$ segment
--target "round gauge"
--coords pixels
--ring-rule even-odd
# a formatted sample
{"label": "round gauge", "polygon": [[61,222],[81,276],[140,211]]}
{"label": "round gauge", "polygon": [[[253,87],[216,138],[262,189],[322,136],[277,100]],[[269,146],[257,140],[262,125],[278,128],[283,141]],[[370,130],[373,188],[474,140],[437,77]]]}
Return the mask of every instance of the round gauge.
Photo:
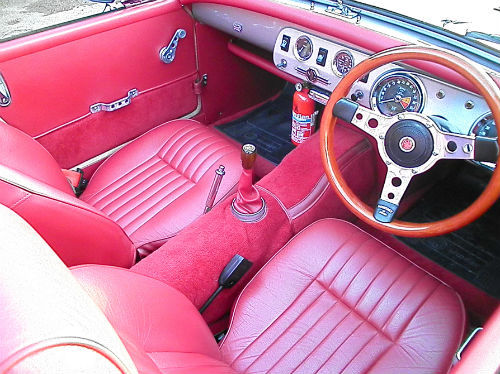
{"label": "round gauge", "polygon": [[352,55],[349,51],[345,50],[340,50],[342,51],[337,52],[332,62],[332,68],[334,73],[339,76],[345,76],[354,66],[354,59]]}
{"label": "round gauge", "polygon": [[474,134],[474,135],[483,137],[496,138],[498,135],[497,129],[494,122],[493,117],[491,113],[490,113],[483,116],[471,127],[470,134]]}
{"label": "round gauge", "polygon": [[[483,137],[493,138],[497,138],[498,134],[498,130],[495,123],[491,112],[484,115],[478,119],[470,129],[470,134]],[[496,167],[496,163],[485,162],[481,162],[473,161],[476,163],[490,170],[494,170]]]}
{"label": "round gauge", "polygon": [[382,77],[375,85],[371,97],[372,109],[378,108],[381,113],[388,116],[392,116],[404,112],[420,112],[423,106],[423,92],[420,85],[414,77],[404,73],[393,73]]}
{"label": "round gauge", "polygon": [[308,60],[311,56],[313,52],[313,44],[311,40],[306,36],[300,36],[297,40],[294,47],[295,55],[299,60],[303,61]]}

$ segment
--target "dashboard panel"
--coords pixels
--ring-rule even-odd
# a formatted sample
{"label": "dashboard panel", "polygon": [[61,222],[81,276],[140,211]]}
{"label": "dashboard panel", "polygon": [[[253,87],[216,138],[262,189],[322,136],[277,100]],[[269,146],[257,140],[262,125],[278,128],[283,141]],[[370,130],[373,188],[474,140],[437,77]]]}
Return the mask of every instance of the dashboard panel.
{"label": "dashboard panel", "polygon": [[[196,19],[237,38],[243,40],[272,53],[274,66],[298,79],[311,82],[315,88],[309,94],[318,102],[325,103],[330,94],[346,73],[355,65],[370,56],[372,52],[358,48],[332,36],[317,32],[278,18],[238,8],[219,4],[198,3],[193,5],[193,12]],[[394,63],[378,68],[355,83],[348,94],[362,105],[390,114],[403,110],[420,112],[429,116],[438,116],[447,119],[445,131],[462,134],[476,133],[482,136],[496,137],[496,129],[491,117],[489,108],[481,96],[451,84],[422,71],[401,63]]]}
{"label": "dashboard panel", "polygon": [[[374,70],[357,81],[351,89],[349,95],[362,105],[377,110],[386,115],[395,115],[403,111],[420,112],[429,116],[438,116],[448,120],[448,128],[443,130],[455,133],[470,134],[475,126],[489,114],[489,109],[484,99],[480,96],[452,85],[402,64],[388,64]],[[329,95],[344,76],[358,63],[369,57],[368,53],[292,27],[284,27],[276,38],[273,53],[273,60],[276,67],[298,78],[309,82],[323,91],[325,97]]]}

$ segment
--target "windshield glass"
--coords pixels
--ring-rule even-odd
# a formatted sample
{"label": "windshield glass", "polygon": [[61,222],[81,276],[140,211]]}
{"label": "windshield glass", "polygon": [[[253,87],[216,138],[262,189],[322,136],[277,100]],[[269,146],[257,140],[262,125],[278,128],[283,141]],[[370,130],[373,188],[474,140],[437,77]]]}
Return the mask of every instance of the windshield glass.
{"label": "windshield glass", "polygon": [[500,51],[500,0],[480,0],[472,2],[468,1],[446,0],[421,0],[409,6],[408,2],[397,0],[363,0],[359,2],[401,14],[442,28],[471,38]]}

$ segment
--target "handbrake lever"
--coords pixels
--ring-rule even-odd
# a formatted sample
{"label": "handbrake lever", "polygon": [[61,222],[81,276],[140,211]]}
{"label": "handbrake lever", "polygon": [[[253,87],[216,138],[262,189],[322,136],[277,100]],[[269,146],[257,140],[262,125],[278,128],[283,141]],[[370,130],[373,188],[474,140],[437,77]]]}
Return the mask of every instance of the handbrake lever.
{"label": "handbrake lever", "polygon": [[218,280],[218,287],[216,290],[203,305],[199,310],[202,314],[222,290],[233,287],[246,273],[251,267],[253,263],[240,255],[236,254],[224,268],[221,273]]}

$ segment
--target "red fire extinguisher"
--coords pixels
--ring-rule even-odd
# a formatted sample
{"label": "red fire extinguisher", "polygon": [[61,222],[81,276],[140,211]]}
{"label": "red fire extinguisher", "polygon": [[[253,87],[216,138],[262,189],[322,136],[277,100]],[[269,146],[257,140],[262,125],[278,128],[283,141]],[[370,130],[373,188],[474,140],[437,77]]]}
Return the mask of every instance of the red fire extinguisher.
{"label": "red fire extinguisher", "polygon": [[298,145],[302,143],[314,133],[315,127],[316,112],[315,111],[315,101],[308,96],[309,90],[300,83],[296,83],[296,91],[293,96],[292,117],[291,136],[291,140],[294,145]]}

